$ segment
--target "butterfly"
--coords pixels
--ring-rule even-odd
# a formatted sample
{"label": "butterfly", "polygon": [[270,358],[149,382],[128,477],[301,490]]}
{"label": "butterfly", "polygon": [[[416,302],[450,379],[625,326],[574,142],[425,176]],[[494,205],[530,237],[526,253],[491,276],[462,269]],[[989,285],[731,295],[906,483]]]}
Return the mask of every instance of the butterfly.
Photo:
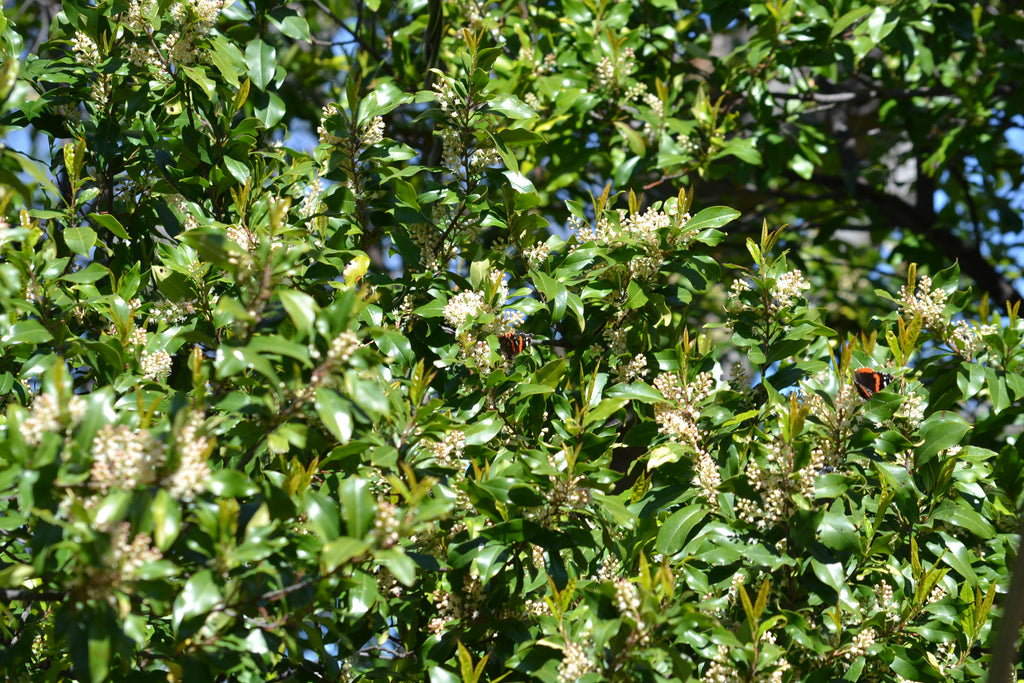
{"label": "butterfly", "polygon": [[498,336],[499,345],[501,352],[508,360],[512,360],[528,346],[533,343],[533,335],[524,333],[514,332],[508,332]]}
{"label": "butterfly", "polygon": [[855,386],[860,394],[864,399],[868,399],[876,393],[884,388],[894,380],[893,375],[889,374],[881,373],[873,369],[865,367],[862,367],[855,370],[854,375]]}

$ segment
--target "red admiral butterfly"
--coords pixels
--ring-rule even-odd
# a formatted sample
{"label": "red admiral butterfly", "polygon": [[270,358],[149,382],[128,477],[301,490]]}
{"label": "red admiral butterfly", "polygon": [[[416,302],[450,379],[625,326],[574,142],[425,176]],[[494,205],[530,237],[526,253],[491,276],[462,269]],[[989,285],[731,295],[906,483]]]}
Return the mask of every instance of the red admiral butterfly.
{"label": "red admiral butterfly", "polygon": [[509,332],[498,336],[499,345],[501,352],[508,360],[512,360],[528,346],[532,343],[534,335],[516,332]]}
{"label": "red admiral butterfly", "polygon": [[861,367],[854,371],[854,377],[855,385],[858,391],[864,399],[868,399],[876,393],[884,388],[894,380],[893,375],[889,374],[880,373],[873,369],[865,367]]}

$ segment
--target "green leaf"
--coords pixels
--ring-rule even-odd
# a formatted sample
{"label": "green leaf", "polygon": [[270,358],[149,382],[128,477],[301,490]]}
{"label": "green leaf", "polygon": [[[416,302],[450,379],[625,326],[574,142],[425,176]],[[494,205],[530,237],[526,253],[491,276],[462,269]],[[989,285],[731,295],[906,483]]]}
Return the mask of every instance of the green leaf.
{"label": "green leaf", "polygon": [[992,523],[977,511],[972,508],[962,499],[954,501],[944,501],[935,509],[934,518],[963,529],[983,540],[995,539],[996,531]]}
{"label": "green leaf", "polygon": [[537,114],[532,107],[512,95],[504,94],[487,101],[486,110],[497,112],[503,114],[510,119],[529,119],[536,118]]}
{"label": "green leaf", "polygon": [[932,414],[923,422],[919,429],[919,435],[924,441],[916,450],[918,467],[925,464],[937,456],[939,452],[961,444],[963,438],[972,427],[964,418],[957,414],[949,411],[941,411]]}
{"label": "green leaf", "polygon": [[669,464],[679,462],[691,454],[689,450],[680,444],[668,442],[653,449],[650,453],[647,465],[647,471],[653,471],[665,464]]}
{"label": "green leaf", "polygon": [[282,34],[299,42],[308,42],[310,39],[309,26],[305,19],[299,16],[293,14],[284,18],[280,22],[275,21]]}
{"label": "green leaf", "polygon": [[643,289],[635,280],[629,281],[627,299],[623,305],[627,309],[634,309],[639,308],[646,304],[649,300]]}
{"label": "green leaf", "polygon": [[91,220],[118,237],[126,240],[130,239],[129,235],[116,217],[110,214],[104,213],[94,213],[90,215]]}
{"label": "green leaf", "polygon": [[801,155],[795,154],[788,159],[788,164],[789,168],[802,178],[806,180],[810,180],[814,172],[814,167],[813,163],[809,161]]}
{"label": "green leaf", "polygon": [[703,504],[694,504],[678,510],[662,523],[658,531],[656,543],[657,550],[666,555],[673,555],[683,548],[692,529],[706,518],[707,513]]}
{"label": "green leaf", "polygon": [[181,521],[181,510],[176,500],[165,489],[159,489],[152,505],[153,525],[153,537],[155,545],[162,551],[167,551],[177,538],[180,531]]}
{"label": "green leaf", "polygon": [[87,226],[80,226],[69,228],[64,230],[63,235],[68,247],[75,253],[84,256],[90,256],[92,247],[96,244],[97,234],[93,229]]}
{"label": "green leaf", "polygon": [[[216,33],[207,37],[211,50],[211,59],[214,65],[220,73],[224,81],[234,84],[242,79],[247,70],[246,59],[235,43],[229,41],[223,36]],[[243,85],[242,90],[248,91],[248,85]]]}
{"label": "green leaf", "polygon": [[829,40],[832,40],[847,29],[850,26],[872,12],[873,9],[871,5],[865,5],[848,11],[835,22],[829,34]]}
{"label": "green leaf", "polygon": [[106,267],[96,262],[92,262],[83,269],[66,275],[61,276],[60,280],[77,284],[90,284],[110,275]]}
{"label": "green leaf", "polygon": [[207,489],[216,496],[231,497],[239,498],[256,494],[259,489],[242,473],[236,470],[228,469],[219,469],[213,473],[207,483]]}
{"label": "green leaf", "polygon": [[273,386],[277,386],[279,381],[277,375],[268,359],[259,353],[258,342],[253,345],[258,348],[244,347],[222,347],[218,349],[214,363],[217,378],[222,379],[234,376],[240,373],[247,373],[251,370],[255,370],[271,381]]}
{"label": "green leaf", "polygon": [[367,540],[345,536],[324,544],[321,551],[320,562],[322,571],[328,574],[333,572],[343,565],[354,559],[358,559],[368,552],[371,546]]}
{"label": "green leaf", "polygon": [[394,577],[405,586],[412,587],[416,581],[416,575],[417,565],[413,559],[400,550],[394,549],[380,552],[377,556],[378,561],[389,570]]}
{"label": "green leaf", "polygon": [[200,88],[207,97],[213,97],[216,92],[216,84],[206,74],[205,69],[187,65],[179,65],[179,67],[186,77]]}
{"label": "green leaf", "polygon": [[284,101],[274,92],[261,94],[257,93],[251,98],[256,105],[256,115],[263,125],[270,129],[283,119],[286,111],[286,106]]}
{"label": "green leaf", "polygon": [[173,610],[173,622],[176,627],[180,627],[186,620],[206,614],[220,603],[222,598],[220,589],[214,579],[213,571],[206,569],[202,569],[195,573],[186,583],[174,601]]}
{"label": "green leaf", "polygon": [[648,384],[640,381],[635,381],[637,382],[617,384],[609,388],[606,392],[606,397],[635,400],[645,403],[657,403],[662,402],[666,399],[659,392]]}
{"label": "green leaf", "polygon": [[374,88],[360,101],[357,118],[358,124],[363,124],[373,117],[386,115],[400,105],[412,101],[414,97],[405,93],[393,82],[386,80],[380,80],[374,83]]}
{"label": "green leaf", "polygon": [[303,497],[303,511],[306,517],[309,528],[313,531],[323,540],[329,542],[337,539],[340,534],[340,517],[338,504],[329,497],[320,494],[309,489]]}
{"label": "green leaf", "polygon": [[740,216],[740,212],[727,207],[710,207],[700,211],[685,224],[688,231],[697,230],[704,230],[710,228],[719,228],[731,222]]}
{"label": "green leaf", "polygon": [[376,329],[371,331],[371,335],[378,349],[390,359],[399,360],[409,365],[413,365],[417,361],[416,356],[408,337],[398,331],[387,329]]}
{"label": "green leaf", "polygon": [[281,288],[275,291],[276,296],[280,299],[285,309],[296,328],[309,337],[313,336],[315,319],[321,309],[313,297],[294,289]]}
{"label": "green leaf", "polygon": [[353,428],[353,420],[350,402],[332,389],[327,387],[321,387],[316,390],[315,401],[316,412],[323,424],[334,437],[342,444],[346,443],[352,438]]}
{"label": "green leaf", "polygon": [[89,672],[92,683],[100,683],[109,677],[109,666],[111,651],[111,641],[109,632],[102,622],[93,621],[89,626],[88,648],[89,666]]}
{"label": "green leaf", "polygon": [[226,157],[223,161],[230,175],[240,184],[244,185],[251,175],[251,171],[247,163],[243,160]]}
{"label": "green leaf", "polygon": [[4,337],[0,339],[0,341],[9,345],[20,344],[39,344],[47,342],[53,339],[52,334],[38,321],[34,319],[29,319],[14,324],[10,329],[10,333]]}
{"label": "green leaf", "polygon": [[973,566],[974,559],[974,553],[960,541],[944,533],[939,535],[943,538],[943,544],[933,543],[928,544],[929,549],[946,564],[956,572],[972,587],[979,586],[979,578]]}
{"label": "green leaf", "polygon": [[536,189],[530,180],[521,173],[517,171],[506,170],[502,172],[513,189],[522,194],[536,193]]}
{"label": "green leaf", "polygon": [[277,67],[277,60],[276,49],[271,45],[256,37],[248,43],[245,52],[245,60],[248,66],[248,75],[251,81],[261,90],[265,91],[274,77]]}
{"label": "green leaf", "polygon": [[547,385],[527,383],[517,384],[515,391],[517,397],[540,394],[550,394],[555,392],[555,388]]}
{"label": "green leaf", "polygon": [[[861,546],[859,530],[844,514],[833,509],[823,515],[818,528],[820,538],[823,544],[828,547],[840,552],[858,552]],[[837,504],[836,508],[841,507]]]}
{"label": "green leaf", "polygon": [[347,535],[359,538],[365,536],[372,527],[374,518],[376,514],[376,504],[367,481],[356,477],[351,477],[342,481],[339,487],[339,500],[342,516],[347,526]]}
{"label": "green leaf", "polygon": [[474,421],[473,423],[464,430],[465,440],[466,445],[484,445],[488,443],[501,432],[504,424],[501,420],[489,416]]}
{"label": "green leaf", "polygon": [[815,575],[825,584],[841,595],[845,589],[845,580],[841,563],[824,563],[812,558],[811,565]]}
{"label": "green leaf", "polygon": [[745,163],[755,166],[760,166],[763,162],[762,156],[756,146],[756,141],[752,139],[742,138],[734,138],[727,141],[720,151],[714,155],[715,159],[727,156],[733,156]]}

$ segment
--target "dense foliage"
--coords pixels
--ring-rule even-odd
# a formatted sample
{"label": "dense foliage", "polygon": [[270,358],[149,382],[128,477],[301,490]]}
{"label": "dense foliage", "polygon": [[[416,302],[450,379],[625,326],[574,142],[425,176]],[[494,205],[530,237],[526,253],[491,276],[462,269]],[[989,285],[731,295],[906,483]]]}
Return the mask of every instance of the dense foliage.
{"label": "dense foliage", "polygon": [[[686,681],[977,680],[990,665],[994,621],[1017,551],[1022,462],[1018,452],[1024,333],[1003,254],[988,262],[980,241],[999,238],[993,214],[1013,200],[995,192],[983,210],[973,205],[962,164],[1001,162],[971,179],[1015,179],[1011,151],[991,138],[1006,127],[1001,70],[1021,17],[920,2],[889,8],[851,3],[775,2],[743,11],[727,3],[338,3],[66,2],[56,14],[45,2],[12,10],[0,23],[4,132],[31,143],[0,149],[0,591],[0,672],[12,681],[399,680]],[[862,161],[840,161],[815,83],[858,83],[876,106],[871,126],[847,133]],[[946,226],[905,226],[890,204],[855,200],[901,184],[922,195],[947,190]],[[957,211],[975,207],[969,280],[1009,308],[992,311],[928,231],[964,240]],[[965,121],[958,131],[932,131],[910,113],[924,104]],[[884,215],[862,244],[829,241]],[[898,173],[922,148],[935,148],[910,181]],[[803,194],[822,173],[836,178],[827,198]],[[949,83],[953,67],[988,83]],[[975,161],[948,151],[972,139]]]}

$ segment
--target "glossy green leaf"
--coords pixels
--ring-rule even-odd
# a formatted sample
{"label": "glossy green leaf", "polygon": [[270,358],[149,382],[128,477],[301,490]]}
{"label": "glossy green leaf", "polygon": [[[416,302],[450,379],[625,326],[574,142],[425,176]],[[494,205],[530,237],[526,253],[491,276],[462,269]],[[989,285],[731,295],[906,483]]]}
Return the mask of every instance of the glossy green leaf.
{"label": "glossy green leaf", "polygon": [[316,411],[322,423],[337,440],[342,444],[347,442],[351,439],[354,426],[350,402],[332,389],[321,388],[316,391],[315,401]]}
{"label": "glossy green leaf", "polygon": [[173,620],[175,627],[179,627],[184,621],[207,614],[221,602],[222,595],[211,570],[203,569],[198,571],[187,580],[174,602],[173,613]]}

